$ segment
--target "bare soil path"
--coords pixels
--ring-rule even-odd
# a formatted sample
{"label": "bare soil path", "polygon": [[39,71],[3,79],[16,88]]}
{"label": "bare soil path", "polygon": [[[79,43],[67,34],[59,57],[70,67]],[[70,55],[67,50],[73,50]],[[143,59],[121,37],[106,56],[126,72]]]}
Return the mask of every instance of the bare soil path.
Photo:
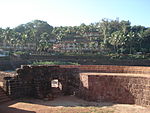
{"label": "bare soil path", "polygon": [[81,99],[79,99],[73,96],[64,96],[57,98],[52,101],[47,101],[36,99],[22,99],[9,102],[8,102],[4,104],[0,104],[0,113],[150,113],[150,108],[143,107],[135,105],[119,104],[108,103],[102,102],[101,103],[91,102],[85,101]]}

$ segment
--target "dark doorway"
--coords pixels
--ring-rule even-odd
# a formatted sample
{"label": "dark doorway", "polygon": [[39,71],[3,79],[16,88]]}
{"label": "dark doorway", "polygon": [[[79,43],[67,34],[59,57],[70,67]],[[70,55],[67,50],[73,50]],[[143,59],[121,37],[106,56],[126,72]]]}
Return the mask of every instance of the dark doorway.
{"label": "dark doorway", "polygon": [[63,95],[62,94],[62,86],[61,82],[57,79],[53,79],[53,81],[52,79],[50,84],[51,88],[51,93],[55,96]]}

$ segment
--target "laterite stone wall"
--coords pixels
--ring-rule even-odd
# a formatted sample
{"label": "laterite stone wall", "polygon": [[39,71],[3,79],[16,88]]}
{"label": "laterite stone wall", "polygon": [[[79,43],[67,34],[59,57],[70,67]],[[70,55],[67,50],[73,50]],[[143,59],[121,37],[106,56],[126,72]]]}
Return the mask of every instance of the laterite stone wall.
{"label": "laterite stone wall", "polygon": [[51,80],[56,79],[60,81],[63,86],[63,88],[62,93],[67,94],[74,94],[77,96],[86,100],[93,101],[107,101],[117,103],[135,104],[145,106],[150,106],[150,67],[130,66],[123,66],[101,65],[60,65],[58,66],[23,66],[16,71],[16,76],[12,77],[5,77],[5,89],[9,95],[10,95],[16,98],[23,97],[32,97],[43,98],[47,95],[50,90],[50,86],[49,85]]}
{"label": "laterite stone wall", "polygon": [[20,68],[16,70],[16,76],[12,77],[5,77],[5,84],[6,82],[5,88],[6,92],[14,98],[30,97],[41,98],[45,98],[50,92],[51,94],[51,81],[57,78],[62,85],[62,92],[64,95],[71,94],[72,94],[77,91],[77,90],[79,86],[79,73],[78,69],[74,68],[61,68],[58,66],[32,66],[28,65],[30,66],[23,66]]}
{"label": "laterite stone wall", "polygon": [[150,104],[150,67],[132,66],[122,66],[102,65],[85,65],[73,66],[69,65],[65,66],[63,65],[60,67],[71,68],[78,68],[80,71],[80,85],[79,89],[80,93],[79,97],[80,97],[87,100],[94,101],[106,101],[120,103],[131,104],[135,104],[145,106],[149,106]]}
{"label": "laterite stone wall", "polygon": [[87,100],[94,101],[106,101],[118,103],[131,104],[135,104],[145,106],[149,106],[150,104],[150,75],[140,75],[130,74],[112,73],[81,73],[80,76],[81,83],[80,87],[81,95],[80,97],[82,98],[82,97]]}

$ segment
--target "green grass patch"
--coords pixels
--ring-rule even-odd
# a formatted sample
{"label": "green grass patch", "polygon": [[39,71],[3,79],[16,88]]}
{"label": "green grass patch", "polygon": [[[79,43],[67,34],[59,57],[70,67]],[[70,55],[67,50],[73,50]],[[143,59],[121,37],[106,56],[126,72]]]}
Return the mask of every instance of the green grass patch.
{"label": "green grass patch", "polygon": [[30,65],[79,65],[81,64],[70,62],[62,62],[56,61],[52,62],[48,61],[41,62],[43,61],[39,62],[34,62]]}

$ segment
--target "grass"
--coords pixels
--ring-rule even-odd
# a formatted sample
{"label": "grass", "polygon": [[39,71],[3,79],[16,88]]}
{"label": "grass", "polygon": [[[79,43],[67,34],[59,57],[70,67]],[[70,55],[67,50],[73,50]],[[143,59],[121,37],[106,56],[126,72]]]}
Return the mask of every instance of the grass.
{"label": "grass", "polygon": [[78,63],[68,62],[62,62],[56,61],[52,62],[46,61],[44,62],[33,62],[32,65],[80,65]]}

